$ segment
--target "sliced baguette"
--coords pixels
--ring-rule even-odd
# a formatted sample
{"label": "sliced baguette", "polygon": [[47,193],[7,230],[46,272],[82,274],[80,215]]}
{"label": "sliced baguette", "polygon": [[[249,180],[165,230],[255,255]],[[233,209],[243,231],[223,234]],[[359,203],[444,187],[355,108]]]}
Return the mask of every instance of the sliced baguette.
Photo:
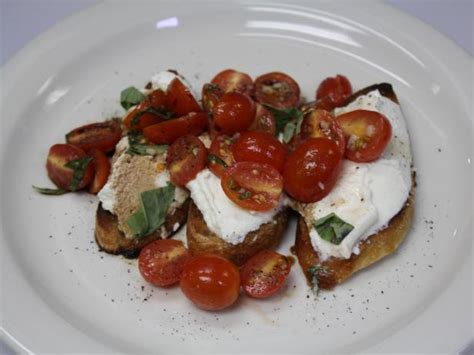
{"label": "sliced baguette", "polygon": [[[412,177],[412,187],[409,195],[402,209],[389,222],[387,227],[377,233],[370,236],[365,240],[359,244],[360,253],[351,255],[350,259],[331,258],[321,261],[317,252],[313,249],[310,238],[308,227],[303,217],[299,216],[297,227],[296,237],[294,251],[298,259],[300,265],[309,283],[312,284],[315,275],[318,282],[318,286],[323,289],[330,289],[347,279],[355,273],[371,265],[386,256],[394,252],[405,238],[411,225],[414,212],[415,192],[416,188],[415,175],[413,172]],[[348,104],[360,96],[377,89],[384,96],[396,103],[399,103],[391,85],[384,83],[370,86],[357,92],[350,97],[343,106]],[[309,268],[317,266],[316,271],[311,272]]]}
{"label": "sliced baguette", "polygon": [[118,225],[117,217],[109,212],[103,209],[101,204],[99,203],[96,214],[95,237],[97,243],[100,249],[108,253],[116,255],[120,254],[127,258],[136,258],[143,247],[147,244],[158,239],[164,239],[172,235],[175,231],[176,222],[180,227],[186,223],[187,213],[190,199],[187,199],[183,204],[167,215],[165,222],[162,227],[153,233],[143,238],[137,239],[126,238],[124,234],[119,230]]}
{"label": "sliced baguette", "polygon": [[264,249],[273,249],[277,247],[286,229],[288,217],[288,210],[285,209],[276,214],[272,222],[261,225],[258,230],[248,233],[242,243],[235,245],[228,243],[210,230],[206,224],[201,212],[195,204],[191,202],[188,213],[187,230],[187,241],[188,247],[194,255],[205,254],[215,254],[220,255],[230,260],[239,266],[258,252]]}

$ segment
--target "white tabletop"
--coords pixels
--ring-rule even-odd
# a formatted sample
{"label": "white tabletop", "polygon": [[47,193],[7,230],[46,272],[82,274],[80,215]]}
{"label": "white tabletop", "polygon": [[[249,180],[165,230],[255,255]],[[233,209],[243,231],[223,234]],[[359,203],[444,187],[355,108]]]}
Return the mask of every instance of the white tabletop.
{"label": "white tabletop", "polygon": [[[41,33],[66,17],[95,4],[101,0],[0,0],[0,66],[7,62],[23,47]],[[385,0],[391,5],[408,13],[429,24],[437,30],[449,37],[472,56],[474,55],[474,0]],[[13,352],[0,342],[0,354],[13,354]],[[462,353],[469,354],[474,352],[473,343]]]}

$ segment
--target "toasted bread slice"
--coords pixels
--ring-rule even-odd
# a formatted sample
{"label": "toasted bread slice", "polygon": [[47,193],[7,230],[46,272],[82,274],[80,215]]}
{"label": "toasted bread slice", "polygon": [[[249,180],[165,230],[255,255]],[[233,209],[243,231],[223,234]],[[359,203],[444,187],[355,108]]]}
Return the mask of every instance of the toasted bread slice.
{"label": "toasted bread slice", "polygon": [[143,238],[138,239],[134,238],[132,239],[125,237],[124,233],[119,230],[118,225],[117,217],[108,211],[104,210],[99,202],[96,214],[95,239],[100,249],[108,253],[117,255],[120,254],[127,258],[136,258],[143,247],[147,244],[158,239],[164,239],[172,235],[176,230],[176,223],[180,226],[186,224],[187,212],[190,199],[188,199],[181,205],[168,214],[162,227],[153,233]]}
{"label": "toasted bread slice", "polygon": [[[352,254],[349,259],[336,258],[332,257],[323,261],[321,261],[317,251],[315,251],[311,243],[309,231],[304,218],[299,216],[297,227],[295,246],[293,250],[297,257],[300,265],[309,283],[313,283],[313,277],[316,277],[320,288],[326,289],[330,289],[347,279],[356,272],[367,267],[386,256],[394,252],[405,238],[411,225],[414,212],[415,192],[416,188],[415,175],[413,172],[412,177],[412,187],[408,197],[402,209],[392,218],[384,229],[370,236],[359,244],[359,254]],[[352,95],[346,102],[344,106],[355,100],[359,96],[364,95],[374,90],[379,90],[380,94],[388,98],[398,104],[398,100],[390,84],[384,83],[370,86],[359,91]],[[309,269],[317,265],[316,269],[311,270]]]}
{"label": "toasted bread slice", "polygon": [[239,266],[258,252],[264,249],[273,249],[277,247],[287,226],[288,212],[286,208],[278,213],[271,222],[261,225],[259,229],[248,233],[243,242],[236,245],[230,244],[211,231],[204,220],[201,212],[195,204],[191,202],[188,213],[187,236],[187,241],[188,247],[193,254],[206,254],[210,253],[220,255],[230,260]]}

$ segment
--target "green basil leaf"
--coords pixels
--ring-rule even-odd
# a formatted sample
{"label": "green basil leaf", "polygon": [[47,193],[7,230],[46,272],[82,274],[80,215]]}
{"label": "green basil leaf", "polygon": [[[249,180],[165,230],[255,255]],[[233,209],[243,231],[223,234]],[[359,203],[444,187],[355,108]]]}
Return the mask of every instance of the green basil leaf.
{"label": "green basil leaf", "polygon": [[145,99],[145,95],[136,88],[134,87],[127,87],[129,88],[123,90],[121,93],[120,97],[120,101],[122,106],[125,110],[128,110],[133,106],[137,105]]}
{"label": "green basil leaf", "polygon": [[76,191],[84,175],[86,169],[88,165],[92,160],[93,158],[89,156],[85,156],[80,158],[70,161],[64,165],[64,166],[73,170],[73,174],[69,187],[71,191]]}
{"label": "green basil leaf", "polygon": [[[276,134],[277,136],[284,130],[286,125],[291,121],[297,122],[303,118],[303,112],[295,108],[281,109],[276,108],[270,105],[264,104],[265,108],[266,108],[274,115],[276,126]],[[298,125],[296,123],[295,130]],[[299,126],[302,124],[300,122]]]}
{"label": "green basil leaf", "polygon": [[42,194],[49,195],[62,195],[69,192],[69,191],[60,188],[54,189],[48,188],[44,188],[38,187],[33,185],[32,188],[36,190],[38,192]]}
{"label": "green basil leaf", "polygon": [[146,109],[135,114],[130,123],[130,128],[133,130],[139,123],[139,119],[142,115],[147,113],[151,113],[160,117],[167,120],[172,118],[173,114],[170,112],[163,110],[159,110],[152,107],[150,107]]}
{"label": "green basil leaf", "polygon": [[168,209],[175,197],[175,187],[169,183],[166,187],[145,191],[140,194],[140,209],[127,220],[127,223],[131,229],[135,237],[139,238],[150,234],[157,230],[164,223]]}
{"label": "green basil leaf", "polygon": [[142,134],[135,132],[129,132],[128,135],[129,143],[129,147],[126,151],[127,154],[134,155],[148,155],[153,156],[157,155],[162,154],[168,149],[168,145],[160,145],[146,144],[142,142],[146,142],[145,141]]}
{"label": "green basil leaf", "polygon": [[313,292],[316,296],[319,294],[319,288],[318,275],[323,275],[329,272],[328,268],[319,264],[317,264],[308,268],[307,271],[310,274],[311,278],[311,288]]}
{"label": "green basil leaf", "polygon": [[209,163],[219,164],[225,168],[229,167],[228,166],[228,164],[222,159],[216,155],[212,154],[208,154],[208,155],[207,159]]}
{"label": "green basil leaf", "polygon": [[339,245],[342,241],[354,228],[352,225],[344,221],[338,217],[334,212],[328,215],[317,220],[312,223],[314,227],[321,238],[332,243],[332,244]]}

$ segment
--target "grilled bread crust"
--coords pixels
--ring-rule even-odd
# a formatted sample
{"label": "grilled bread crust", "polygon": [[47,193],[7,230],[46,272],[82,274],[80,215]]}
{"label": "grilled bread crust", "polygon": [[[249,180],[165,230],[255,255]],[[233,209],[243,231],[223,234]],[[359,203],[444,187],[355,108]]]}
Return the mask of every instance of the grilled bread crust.
{"label": "grilled bread crust", "polygon": [[144,246],[153,241],[159,239],[164,239],[164,234],[168,237],[174,233],[174,227],[177,222],[181,226],[186,223],[187,213],[190,199],[187,199],[183,204],[167,215],[165,222],[162,227],[153,233],[143,238],[138,239],[134,238],[132,239],[126,238],[124,234],[118,229],[118,224],[117,217],[108,211],[103,209],[101,203],[99,203],[96,214],[95,237],[97,243],[100,249],[110,254],[116,255],[120,254],[127,258],[134,258],[138,257],[140,251]]}
{"label": "grilled bread crust", "polygon": [[285,209],[276,214],[272,221],[262,225],[258,230],[250,232],[246,235],[244,241],[236,245],[230,244],[211,231],[206,224],[201,212],[195,204],[191,202],[188,213],[187,232],[187,241],[188,247],[194,255],[207,254],[216,254],[225,257],[240,266],[252,256],[264,249],[275,249],[278,245],[286,229],[289,211]]}
{"label": "grilled bread crust", "polygon": [[[416,187],[415,176],[413,172],[412,177],[412,187],[409,196],[402,209],[389,222],[387,227],[377,233],[370,236],[359,244],[360,253],[351,255],[349,259],[336,258],[332,257],[322,262],[317,252],[313,248],[310,239],[309,231],[306,223],[303,217],[299,216],[296,235],[295,246],[293,250],[297,257],[300,265],[310,285],[314,276],[310,271],[310,267],[317,266],[316,276],[318,281],[318,286],[323,289],[331,289],[351,276],[358,271],[367,267],[386,256],[394,252],[405,238],[410,228],[413,219]],[[360,96],[377,89],[384,96],[392,100],[393,102],[399,103],[391,85],[387,83],[383,83],[370,86],[359,91],[349,97],[343,106],[348,104]]]}

